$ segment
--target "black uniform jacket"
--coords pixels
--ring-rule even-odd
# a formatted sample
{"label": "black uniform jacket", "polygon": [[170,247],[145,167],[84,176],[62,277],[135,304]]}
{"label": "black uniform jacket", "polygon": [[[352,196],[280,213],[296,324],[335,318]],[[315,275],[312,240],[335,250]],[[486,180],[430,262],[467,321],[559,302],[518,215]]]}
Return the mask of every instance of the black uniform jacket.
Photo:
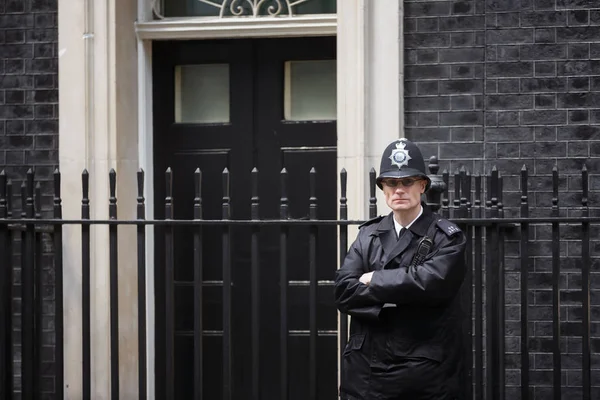
{"label": "black uniform jacket", "polygon": [[[357,238],[350,248],[341,268],[336,272],[334,293],[337,308],[352,317],[348,344],[343,351],[340,394],[342,399],[363,400],[383,399],[388,400],[452,399],[459,398],[459,375],[461,367],[461,313],[458,294],[466,272],[464,254],[466,242],[465,235],[456,225],[442,218],[425,206],[422,215],[397,239],[392,214],[371,220],[361,226]],[[410,265],[419,241],[425,234],[433,239],[433,245],[423,264],[416,267]],[[359,282],[361,274],[374,271],[369,286]]]}

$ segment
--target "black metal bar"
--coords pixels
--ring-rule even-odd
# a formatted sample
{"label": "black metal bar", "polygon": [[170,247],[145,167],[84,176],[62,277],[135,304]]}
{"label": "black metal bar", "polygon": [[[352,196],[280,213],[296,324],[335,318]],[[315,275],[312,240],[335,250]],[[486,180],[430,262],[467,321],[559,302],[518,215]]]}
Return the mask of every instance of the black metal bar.
{"label": "black metal bar", "polygon": [[[90,280],[91,266],[90,255],[90,226],[83,223],[81,227],[82,231],[82,386],[82,398],[86,400],[91,400],[91,333]],[[82,201],[81,210],[82,220],[90,220],[89,182],[89,173],[85,169],[82,174]]]}
{"label": "black metal bar", "polygon": [[[499,347],[500,335],[503,338],[499,331],[498,320],[498,292],[499,284],[497,250],[497,245],[498,236],[496,230],[496,225],[486,226],[486,326],[486,400],[495,400],[500,399],[499,395],[500,389],[500,372]],[[497,169],[494,167],[488,178],[489,185],[487,185],[490,200],[489,203],[492,208],[489,213],[494,216],[494,207],[496,202],[497,184]]]}
{"label": "black metal bar", "polygon": [[[35,320],[35,327],[34,334],[35,338],[34,345],[35,362],[34,369],[34,385],[35,391],[34,395],[36,399],[42,399],[42,394],[41,377],[43,372],[42,363],[42,350],[44,342],[43,337],[43,308],[44,278],[42,260],[43,245],[42,242],[42,233],[38,231],[34,231],[34,244],[35,248],[34,259],[35,295],[35,306],[34,310]],[[35,214],[35,218],[41,219],[41,186],[39,181],[35,186],[34,208]]]}
{"label": "black metal bar", "polygon": [[[556,400],[561,400],[561,362],[560,339],[560,228],[558,223],[552,223],[552,293],[553,315],[553,339],[552,343],[553,355],[553,398]],[[556,166],[552,170],[553,176],[553,180],[552,216],[559,216],[558,195],[558,170]]]}
{"label": "black metal bar", "polygon": [[[282,225],[293,226],[323,226],[360,225],[366,221],[361,219],[342,221],[338,219],[320,219],[312,222],[308,218],[302,219],[289,219],[285,220],[273,219],[262,220],[258,222],[249,219],[225,221],[221,219],[207,219],[196,221],[192,219],[179,219],[170,221],[162,219],[140,221],[136,219],[107,220],[101,219],[88,220],[74,219],[65,219],[58,221],[54,219],[42,219],[38,220],[25,218],[15,218],[10,220],[9,226],[11,230],[24,232],[26,224],[35,223],[39,224],[34,230],[51,234],[55,225],[99,225],[103,226],[116,225],[124,226],[140,224],[158,226],[215,226],[250,226],[258,224],[262,226],[278,226]],[[600,223],[600,216],[583,217],[579,216],[565,216],[557,217],[545,216],[523,219],[519,217],[505,217],[500,220],[491,220],[488,216],[480,218],[452,218],[451,220],[457,223],[467,223],[477,226],[499,225],[505,229],[514,227],[524,221],[534,225],[557,223],[566,224],[579,224],[583,222],[594,223]]]}
{"label": "black metal bar", "polygon": [[444,190],[442,193],[442,204],[441,215],[445,218],[449,218],[450,216],[449,203],[449,173],[445,168],[442,173],[442,177],[444,184]]}
{"label": "black metal bar", "polygon": [[[12,399],[14,395],[13,391],[14,387],[13,377],[14,367],[13,361],[14,353],[13,343],[15,335],[14,332],[14,325],[12,317],[13,309],[12,303],[14,290],[13,283],[14,270],[13,265],[13,248],[11,244],[15,244],[15,238],[16,234],[9,229],[8,234],[8,251],[6,255],[6,264],[8,267],[6,271],[6,283],[8,281],[6,298],[8,300],[5,311],[7,316],[11,315],[7,322],[6,343],[8,356],[7,361],[6,379],[7,383],[6,391]],[[13,217],[13,183],[11,179],[8,179],[6,188],[7,192],[7,218],[10,219]]]}
{"label": "black metal bar", "polygon": [[[520,317],[521,321],[521,400],[529,400],[529,333],[528,324],[529,290],[528,286],[529,250],[529,224],[524,221],[521,225],[520,256],[521,300],[521,313]],[[528,171],[525,164],[521,170],[521,200],[520,217],[529,218],[528,180]]]}
{"label": "black metal bar", "polygon": [[[251,243],[251,340],[252,362],[252,400],[260,400],[260,291],[259,236],[259,225],[252,226]],[[252,198],[251,199],[251,219],[255,220],[259,220],[258,172],[257,168],[254,168],[251,173]]]}
{"label": "black metal bar", "polygon": [[[12,317],[12,310],[8,307],[12,307],[12,302],[8,288],[13,283],[3,278],[7,275],[7,271],[12,268],[10,261],[7,257],[10,246],[8,228],[8,224],[0,224],[0,257],[2,257],[2,263],[0,263],[0,295],[0,308],[2,315],[0,318],[0,398],[10,399],[13,395],[9,393],[9,382],[13,378],[8,376],[8,372],[12,363],[11,348],[7,340],[8,334],[8,329],[12,329],[10,321]],[[3,169],[0,173],[0,220],[7,219],[7,210],[6,187],[7,179],[5,171]]]}
{"label": "black metal bar", "polygon": [[[498,300],[497,311],[498,341],[497,339],[498,353],[498,395],[499,399],[505,399],[505,342],[504,338],[506,333],[505,326],[505,275],[504,242],[504,231],[498,224],[494,230],[494,238],[493,243],[497,243],[495,257],[497,261],[497,273],[498,279],[497,284]],[[502,218],[503,214],[502,196],[503,190],[503,178],[498,170],[495,180],[496,184],[495,189],[495,195],[492,199],[492,206],[496,208],[493,212],[494,217]]]}
{"label": "black metal bar", "polygon": [[[6,289],[6,304],[3,310],[7,316],[6,327],[6,338],[4,343],[6,348],[6,368],[4,378],[6,382],[6,391],[12,400],[13,394],[14,385],[13,380],[13,375],[14,367],[13,362],[14,352],[13,343],[14,337],[12,313],[13,313],[13,277],[14,273],[13,264],[13,250],[12,245],[15,240],[15,234],[9,229],[7,233],[7,242],[8,250],[5,255],[5,259],[7,268],[3,276],[7,282]],[[7,219],[11,219],[13,216],[12,204],[13,186],[12,180],[8,178],[6,186]]]}
{"label": "black metal bar", "polygon": [[[203,253],[202,242],[202,226],[198,226],[194,231],[194,400],[201,400],[203,397],[203,263],[202,257]],[[202,199],[201,195],[202,181],[202,173],[198,167],[194,173],[195,192],[194,205],[194,220],[202,220]]]}
{"label": "black metal bar", "polygon": [[498,209],[498,216],[499,218],[503,218],[504,214],[503,193],[503,178],[499,172],[498,179],[498,201],[497,205]]}
{"label": "black metal bar", "polygon": [[[313,400],[317,400],[317,340],[318,336],[317,313],[317,264],[316,260],[317,254],[317,226],[311,226],[309,237],[309,330],[310,334],[309,345],[309,399]],[[310,181],[309,190],[310,194],[309,203],[309,216],[310,220],[317,220],[316,176],[316,171],[314,167],[310,171],[309,175]]]}
{"label": "black metal bar", "polygon": [[[223,276],[223,400],[230,400],[232,396],[232,357],[231,316],[232,306],[231,297],[232,293],[231,258],[231,245],[230,241],[231,235],[231,231],[229,226],[225,226],[223,230],[222,242]],[[222,174],[223,186],[222,220],[231,220],[230,189],[230,175],[229,171],[226,167]]]}
{"label": "black metal bar", "polygon": [[[139,224],[137,227],[137,249],[138,253],[137,257],[138,261],[137,278],[138,305],[138,384],[139,400],[145,400],[147,397],[147,358],[146,347],[147,343],[146,336],[147,332],[146,309],[146,232],[145,225]],[[137,198],[137,220],[145,220],[144,176],[144,169],[139,169],[137,173],[137,187],[138,191]]]}
{"label": "black metal bar", "polygon": [[[288,300],[287,293],[288,289],[287,268],[287,255],[288,233],[289,230],[287,226],[281,224],[280,231],[280,400],[286,400],[289,398],[288,385],[288,319],[287,314]],[[287,176],[287,170],[283,168],[280,175],[281,188],[280,211],[280,219],[284,220],[288,219]]]}
{"label": "black metal bar", "polygon": [[[165,388],[166,398],[175,398],[175,371],[174,354],[175,328],[174,315],[175,311],[174,292],[174,229],[173,225],[167,225],[165,229],[165,375]],[[168,167],[165,173],[166,192],[165,203],[165,220],[174,220],[173,200],[172,169]]]}
{"label": "black metal bar", "polygon": [[[64,399],[64,318],[63,314],[64,310],[63,304],[64,284],[63,286],[62,237],[62,225],[58,224],[54,226],[53,239],[55,282],[55,391],[57,399]],[[62,220],[61,179],[60,173],[57,167],[54,172],[54,181],[53,218],[57,220]]]}
{"label": "black metal bar", "polygon": [[[111,225],[109,228],[109,251],[110,299],[110,358],[111,380],[111,400],[119,400],[120,377],[119,379],[119,319],[118,312],[119,308],[118,295],[118,285],[119,281],[118,274],[118,225]],[[109,173],[109,219],[117,221],[116,177],[116,172],[112,168]]]}
{"label": "black metal bar", "polygon": [[[466,245],[465,254],[467,271],[464,284],[466,297],[463,302],[466,312],[467,317],[463,324],[463,332],[465,340],[464,347],[464,354],[465,360],[472,360],[473,354],[473,339],[472,332],[473,310],[472,306],[473,300],[473,227],[465,223],[463,227],[466,237]],[[461,213],[463,217],[471,217],[471,175],[462,167],[461,172]],[[464,390],[465,398],[471,399],[473,389],[472,385],[473,371],[473,363],[471,362],[465,364]]]}
{"label": "black metal bar", "polygon": [[12,180],[8,177],[6,191],[7,189],[7,214],[8,218],[12,218],[14,217],[13,212],[13,184]]}
{"label": "black metal bar", "polygon": [[369,218],[374,218],[377,216],[376,191],[376,172],[374,168],[371,168],[369,175],[369,186],[370,190],[369,205]]}
{"label": "black metal bar", "polygon": [[[483,399],[483,302],[483,228],[480,226],[474,226],[474,264],[475,268],[474,275],[474,294],[475,298],[474,303],[475,323],[474,321],[475,339],[475,359],[474,363],[475,373],[475,387],[474,393],[476,399]],[[481,175],[475,176],[475,193],[474,212],[476,217],[481,217],[482,212],[481,207]]]}
{"label": "black metal bar", "polygon": [[461,178],[459,170],[457,168],[454,175],[454,194],[452,214],[453,217],[462,217],[462,209],[460,208],[461,204],[460,185],[460,180]]}
{"label": "black metal bar", "polygon": [[[26,224],[26,230],[22,232],[22,251],[21,255],[22,261],[22,312],[21,316],[22,320],[22,330],[21,334],[22,340],[22,398],[25,400],[33,400],[35,391],[35,363],[34,359],[35,355],[34,330],[35,319],[34,310],[34,266],[35,258],[34,254],[35,250],[34,245],[34,224]],[[28,218],[34,218],[33,199],[33,171],[29,169],[26,176],[26,181],[21,185],[22,205],[22,216]]]}
{"label": "black metal bar", "polygon": [[[591,264],[590,255],[590,224],[583,221],[582,226],[582,322],[582,388],[584,400],[591,400],[591,362],[590,323],[591,319],[590,314],[590,268]],[[585,164],[582,169],[582,216],[589,217],[588,194],[588,171]]]}
{"label": "black metal bar", "polygon": [[[340,220],[347,220],[347,173],[346,169],[342,169],[340,175],[341,192],[340,201],[340,211],[339,209]],[[347,344],[348,338],[348,315],[344,313],[340,313],[340,327],[339,340],[340,358],[339,362],[341,366],[343,356],[343,352]],[[339,265],[341,266],[347,254],[348,238],[348,229],[347,225],[340,225],[339,230],[340,241],[339,248],[340,254]]]}

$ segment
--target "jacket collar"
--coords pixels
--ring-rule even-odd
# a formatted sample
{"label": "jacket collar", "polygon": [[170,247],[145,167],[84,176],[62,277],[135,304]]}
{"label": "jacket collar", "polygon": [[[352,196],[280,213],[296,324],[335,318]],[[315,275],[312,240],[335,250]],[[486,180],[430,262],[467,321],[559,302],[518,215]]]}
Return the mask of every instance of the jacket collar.
{"label": "jacket collar", "polygon": [[388,255],[384,264],[386,264],[404,251],[415,236],[421,237],[425,236],[430,225],[433,214],[428,206],[422,202],[423,212],[421,215],[406,231],[398,241],[397,239],[393,219],[393,213],[388,214],[385,218],[381,220],[376,229],[371,235],[379,236],[381,242],[384,250],[384,254]]}

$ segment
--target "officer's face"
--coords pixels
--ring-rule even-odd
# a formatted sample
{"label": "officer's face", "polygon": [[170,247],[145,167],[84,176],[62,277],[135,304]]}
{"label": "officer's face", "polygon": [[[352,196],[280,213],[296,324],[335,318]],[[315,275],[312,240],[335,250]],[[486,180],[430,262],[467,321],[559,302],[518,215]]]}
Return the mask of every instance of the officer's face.
{"label": "officer's face", "polygon": [[400,179],[388,178],[382,180],[382,185],[387,205],[395,212],[409,211],[420,205],[421,197],[425,190],[427,181],[418,177],[409,177]]}

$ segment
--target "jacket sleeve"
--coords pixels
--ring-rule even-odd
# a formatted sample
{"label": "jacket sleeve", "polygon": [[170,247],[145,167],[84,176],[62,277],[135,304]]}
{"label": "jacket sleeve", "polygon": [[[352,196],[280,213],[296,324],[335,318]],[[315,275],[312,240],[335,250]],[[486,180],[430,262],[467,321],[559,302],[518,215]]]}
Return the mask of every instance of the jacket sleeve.
{"label": "jacket sleeve", "polygon": [[422,265],[415,267],[400,265],[399,268],[374,271],[368,290],[371,296],[377,299],[382,303],[436,305],[444,304],[455,296],[463,281],[466,269],[464,255],[466,243],[465,235],[461,232],[449,237],[438,231],[438,235],[443,235],[439,248],[434,250],[433,256],[427,259]]}
{"label": "jacket sleeve", "polygon": [[372,296],[367,285],[359,282],[359,278],[365,273],[369,271],[363,260],[367,257],[362,253],[368,250],[363,245],[363,240],[368,240],[360,232],[357,238],[350,248],[344,261],[340,269],[337,270],[335,276],[334,290],[335,302],[338,310],[355,317],[366,319],[377,319],[384,303],[382,303]]}

